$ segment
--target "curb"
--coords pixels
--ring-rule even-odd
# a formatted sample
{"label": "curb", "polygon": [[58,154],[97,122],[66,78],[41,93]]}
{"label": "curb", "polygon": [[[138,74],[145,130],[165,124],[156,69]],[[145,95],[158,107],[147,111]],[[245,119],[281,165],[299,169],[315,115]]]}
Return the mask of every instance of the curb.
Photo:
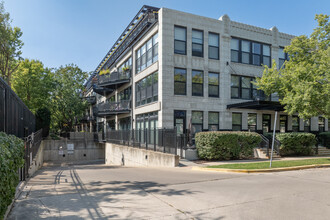
{"label": "curb", "polygon": [[197,167],[192,167],[192,170],[199,171],[221,172],[225,172],[244,173],[266,173],[277,172],[290,171],[307,169],[316,168],[323,168],[330,167],[330,164],[320,164],[316,165],[308,165],[302,166],[288,167],[282,168],[262,169],[254,169],[256,170],[248,169],[231,169],[217,168]]}

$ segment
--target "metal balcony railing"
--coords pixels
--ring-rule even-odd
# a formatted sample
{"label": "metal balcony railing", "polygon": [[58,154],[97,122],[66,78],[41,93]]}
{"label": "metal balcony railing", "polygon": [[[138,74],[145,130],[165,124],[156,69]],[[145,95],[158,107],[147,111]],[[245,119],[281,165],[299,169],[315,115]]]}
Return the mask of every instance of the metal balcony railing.
{"label": "metal balcony railing", "polygon": [[92,105],[96,103],[96,97],[94,96],[87,96],[89,97],[84,97],[86,101]]}
{"label": "metal balcony railing", "polygon": [[128,71],[120,72],[113,72],[109,74],[101,75],[99,75],[98,80],[98,85],[101,86],[108,86],[115,85],[123,83],[129,82],[131,75],[131,70],[126,70]]}
{"label": "metal balcony railing", "polygon": [[115,102],[103,103],[98,105],[98,115],[101,116],[112,114],[125,113],[129,112],[131,109],[131,101],[129,100],[123,100],[119,102]]}

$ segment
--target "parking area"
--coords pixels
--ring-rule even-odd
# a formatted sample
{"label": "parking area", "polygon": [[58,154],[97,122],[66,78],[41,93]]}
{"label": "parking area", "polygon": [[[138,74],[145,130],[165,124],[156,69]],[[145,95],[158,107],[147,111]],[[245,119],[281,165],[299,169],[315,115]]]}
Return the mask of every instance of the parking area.
{"label": "parking area", "polygon": [[330,168],[315,169],[277,173],[253,174],[241,174],[193,171],[188,167],[167,168],[162,169],[154,168],[132,168],[95,164],[93,165],[76,165],[52,166],[44,167],[31,178],[13,208],[8,219],[51,219],[55,218],[64,219],[329,219],[330,213]]}

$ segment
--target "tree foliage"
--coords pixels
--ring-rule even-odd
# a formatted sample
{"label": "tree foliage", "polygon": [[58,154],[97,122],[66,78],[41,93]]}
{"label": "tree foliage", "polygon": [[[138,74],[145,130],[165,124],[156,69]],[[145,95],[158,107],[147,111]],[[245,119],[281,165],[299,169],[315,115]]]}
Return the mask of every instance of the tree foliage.
{"label": "tree foliage", "polygon": [[33,113],[36,113],[37,109],[49,106],[50,102],[51,93],[54,88],[53,73],[49,69],[45,68],[41,62],[37,60],[32,60],[26,59],[19,62],[19,66],[12,76],[12,87],[15,92],[22,100]]}
{"label": "tree foliage", "polygon": [[84,82],[87,78],[88,74],[82,71],[78,66],[72,64],[70,65],[62,66],[55,70],[54,77],[56,85],[55,89],[52,95],[52,129],[58,132],[63,131],[71,131],[73,127],[74,123],[75,116],[80,115],[85,111],[86,107],[86,103],[82,100],[80,96],[81,92],[84,88],[83,86]]}
{"label": "tree foliage", "polygon": [[304,35],[294,38],[289,46],[285,47],[285,51],[289,56],[289,61],[286,61],[283,67],[278,70],[274,60],[271,68],[266,66],[262,78],[257,80],[256,85],[268,95],[272,93],[277,92],[282,97],[280,100],[281,104],[285,105],[285,110],[290,114],[298,112],[300,117],[305,118],[321,115],[330,118],[330,44],[330,31],[329,16],[320,14],[315,17],[318,22],[318,27],[316,27],[310,37]]}
{"label": "tree foliage", "polygon": [[11,22],[9,13],[5,12],[3,2],[0,2],[0,76],[7,81],[10,86],[11,82],[11,77],[12,73],[16,70],[18,66],[18,62],[21,58],[21,54],[22,54],[21,50],[23,43],[20,39],[22,35],[20,28],[11,26]]}

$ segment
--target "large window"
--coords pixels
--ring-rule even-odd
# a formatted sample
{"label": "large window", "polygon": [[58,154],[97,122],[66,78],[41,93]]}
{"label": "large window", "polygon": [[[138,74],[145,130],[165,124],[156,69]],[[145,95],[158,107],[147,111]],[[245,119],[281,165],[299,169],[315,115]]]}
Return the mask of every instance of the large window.
{"label": "large window", "polygon": [[270,45],[254,42],[248,40],[244,40],[232,38],[231,41],[231,61],[240,63],[256,65],[260,66],[262,64],[269,66],[270,66],[271,62]]}
{"label": "large window", "polygon": [[202,131],[203,127],[203,112],[201,111],[192,111],[192,134],[195,135],[195,133],[200,132]]}
{"label": "large window", "polygon": [[218,60],[219,58],[219,34],[211,33],[209,33],[209,38],[208,42],[209,44],[208,51],[209,55],[209,59],[214,59]]}
{"label": "large window", "polygon": [[287,130],[287,117],[286,115],[282,115],[278,118],[280,118],[280,122],[279,126],[280,130],[281,133],[285,133]]}
{"label": "large window", "polygon": [[158,72],[156,72],[152,74],[141,80],[135,84],[136,89],[136,93],[135,100],[136,106],[138,106],[153,102],[158,101]]}
{"label": "large window", "polygon": [[209,72],[208,77],[208,96],[211,97],[219,97],[219,74],[217,73],[213,73]]}
{"label": "large window", "polygon": [[243,76],[232,75],[231,78],[231,98],[249,99],[253,99],[257,98],[258,93],[257,90],[257,86],[252,83],[253,81],[254,83],[255,79],[251,77]]}
{"label": "large window", "polygon": [[118,93],[117,94],[117,100],[120,101],[126,100],[130,100],[131,96],[131,87],[127,88]]}
{"label": "large window", "polygon": [[279,60],[279,68],[281,68],[284,64],[287,59],[288,61],[288,54],[284,52],[284,48],[280,47],[278,52]]}
{"label": "large window", "polygon": [[209,112],[208,115],[208,130],[211,131],[215,131],[219,130],[219,113],[217,112]]}
{"label": "large window", "polygon": [[178,54],[182,54],[185,55],[186,53],[186,35],[187,31],[185,27],[174,26],[174,53]]}
{"label": "large window", "polygon": [[196,70],[192,70],[192,96],[203,96],[203,71]]}
{"label": "large window", "polygon": [[253,132],[257,130],[257,114],[253,113],[249,113],[248,116],[248,131],[249,131]]}
{"label": "large window", "polygon": [[203,56],[203,31],[196,30],[192,30],[192,56],[204,57]]}
{"label": "large window", "polygon": [[298,116],[292,116],[292,131],[294,132],[298,132],[299,130],[299,125],[300,123],[299,122],[300,120]]}
{"label": "large window", "polygon": [[325,118],[323,117],[319,117],[318,120],[319,131],[322,132],[326,131],[325,130]]}
{"label": "large window", "polygon": [[[152,144],[155,143],[154,141],[156,141],[156,145],[158,142],[158,132],[156,132],[156,137],[154,131],[155,127],[157,130],[158,126],[158,112],[153,112],[149,113],[136,115],[136,129],[135,138],[140,141],[142,142],[146,141],[145,139],[147,136],[148,140],[148,143]],[[146,129],[148,129],[148,134],[146,135],[146,133],[142,132]]]}
{"label": "large window", "polygon": [[306,119],[305,121],[304,119],[304,131],[306,132],[310,132],[310,119]]}
{"label": "large window", "polygon": [[174,70],[174,94],[177,95],[186,95],[186,82],[187,78],[186,69],[176,68]]}
{"label": "large window", "polygon": [[136,73],[138,73],[143,70],[150,65],[158,60],[158,33],[157,33],[152,37],[143,45],[136,51]]}
{"label": "large window", "polygon": [[177,130],[177,134],[181,134],[185,133],[186,125],[186,111],[184,110],[174,110],[174,126],[175,126]]}
{"label": "large window", "polygon": [[130,77],[130,73],[129,69],[130,71],[132,67],[132,57],[129,57],[125,62],[124,61],[120,67],[119,65],[118,71],[120,75],[120,79],[126,79]]}
{"label": "large window", "polygon": [[238,131],[242,130],[242,114],[240,113],[232,113],[232,130],[234,131]]}

